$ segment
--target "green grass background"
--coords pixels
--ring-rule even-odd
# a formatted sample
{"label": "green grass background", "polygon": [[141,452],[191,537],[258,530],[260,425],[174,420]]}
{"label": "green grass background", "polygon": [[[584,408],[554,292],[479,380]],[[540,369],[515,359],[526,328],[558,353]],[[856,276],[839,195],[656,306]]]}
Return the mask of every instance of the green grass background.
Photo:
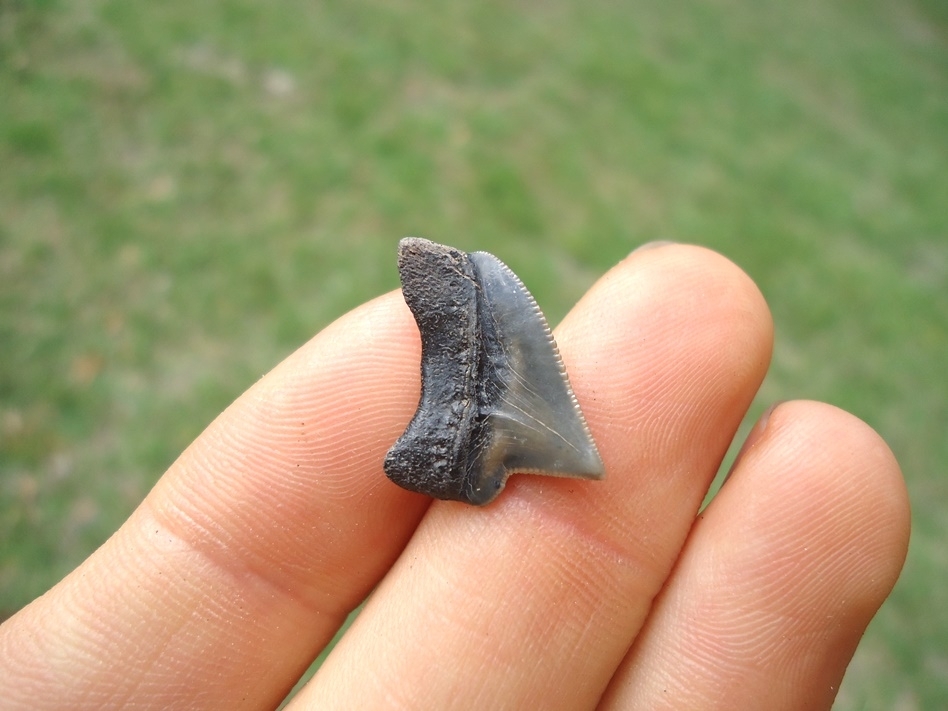
{"label": "green grass background", "polygon": [[774,364],[751,415],[778,398],[815,397],[854,411],[884,434],[903,465],[914,507],[913,540],[904,575],[863,642],[836,704],[839,709],[926,709],[948,707],[948,237],[948,6],[940,0],[754,2],[750,0],[481,2],[172,0],[152,4],[113,0],[0,0],[0,613],[9,614],[51,586],[113,532],[178,454],[226,404],[321,327],[360,302],[397,286],[394,254],[397,238],[411,233],[498,255],[520,274],[554,323],[601,273],[644,240],[664,239],[705,244],[728,255],[754,276],[775,312],[777,339]]}

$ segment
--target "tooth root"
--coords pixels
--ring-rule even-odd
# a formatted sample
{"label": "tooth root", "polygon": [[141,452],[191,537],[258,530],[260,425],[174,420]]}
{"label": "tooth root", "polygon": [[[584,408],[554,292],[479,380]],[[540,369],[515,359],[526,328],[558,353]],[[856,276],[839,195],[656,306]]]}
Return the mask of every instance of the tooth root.
{"label": "tooth root", "polygon": [[387,476],[400,486],[438,498],[457,500],[476,505],[488,504],[502,490],[510,473],[517,472],[595,479],[604,477],[604,466],[574,394],[548,324],[532,296],[515,274],[494,256],[484,252],[467,253],[418,238],[405,238],[400,242],[398,262],[404,298],[414,315],[422,336],[422,391],[418,409],[406,430],[389,451],[384,462]]}

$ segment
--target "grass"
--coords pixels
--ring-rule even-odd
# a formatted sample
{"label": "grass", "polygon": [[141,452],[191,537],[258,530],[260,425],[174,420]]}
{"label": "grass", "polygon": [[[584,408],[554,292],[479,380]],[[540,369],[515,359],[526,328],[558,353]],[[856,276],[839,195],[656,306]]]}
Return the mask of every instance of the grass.
{"label": "grass", "polygon": [[775,313],[778,339],[773,367],[752,414],[776,398],[813,397],[851,409],[879,430],[896,451],[909,482],[915,517],[910,557],[901,581],[864,640],[837,701],[838,709],[934,708],[948,705],[948,514],[948,368],[948,12],[938,0],[770,3],[728,0],[711,3],[462,3],[197,0],[145,4],[100,0],[0,0],[0,611],[10,613],[52,585],[114,531],[172,460],[230,400],[323,325],[364,300],[398,285],[392,257],[398,236],[416,234],[497,253],[522,276],[554,323],[600,273],[644,240],[667,239],[705,244],[728,254],[757,280]]}

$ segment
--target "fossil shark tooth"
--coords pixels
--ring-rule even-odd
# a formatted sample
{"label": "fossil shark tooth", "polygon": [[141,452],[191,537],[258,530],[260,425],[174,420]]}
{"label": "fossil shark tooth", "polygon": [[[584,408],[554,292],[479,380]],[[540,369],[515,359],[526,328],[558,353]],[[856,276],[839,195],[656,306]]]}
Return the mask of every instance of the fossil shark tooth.
{"label": "fossil shark tooth", "polygon": [[418,409],[406,430],[387,453],[384,464],[386,475],[399,486],[438,498],[484,506],[501,492],[510,473],[517,472],[595,479],[604,477],[604,466],[571,387],[549,327],[538,305],[516,275],[497,258],[485,252],[467,253],[420,238],[405,238],[399,244],[398,263],[403,295],[418,324],[422,342],[422,390]]}

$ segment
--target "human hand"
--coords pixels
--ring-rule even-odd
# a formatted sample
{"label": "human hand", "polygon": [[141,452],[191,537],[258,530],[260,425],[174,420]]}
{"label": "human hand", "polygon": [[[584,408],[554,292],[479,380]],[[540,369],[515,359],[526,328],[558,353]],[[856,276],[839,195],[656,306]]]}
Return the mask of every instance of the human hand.
{"label": "human hand", "polygon": [[412,416],[418,398],[420,346],[415,323],[397,292],[375,299],[327,328],[244,394],[182,454],[124,526],[69,577],[0,627],[0,692],[5,708],[271,708],[277,705],[353,608],[375,588],[361,615],[291,707],[358,709],[396,708],[828,709],[863,630],[894,584],[905,556],[909,527],[908,499],[897,464],[881,439],[863,423],[838,409],[812,402],[783,403],[755,427],[722,490],[702,514],[697,510],[769,363],[773,327],[763,298],[747,277],[724,258],[699,248],[672,245],[637,251],[597,282],[556,331],[559,348],[607,469],[606,481],[593,482],[515,475],[497,501],[484,509],[430,500],[397,488],[382,474],[382,458]]}

